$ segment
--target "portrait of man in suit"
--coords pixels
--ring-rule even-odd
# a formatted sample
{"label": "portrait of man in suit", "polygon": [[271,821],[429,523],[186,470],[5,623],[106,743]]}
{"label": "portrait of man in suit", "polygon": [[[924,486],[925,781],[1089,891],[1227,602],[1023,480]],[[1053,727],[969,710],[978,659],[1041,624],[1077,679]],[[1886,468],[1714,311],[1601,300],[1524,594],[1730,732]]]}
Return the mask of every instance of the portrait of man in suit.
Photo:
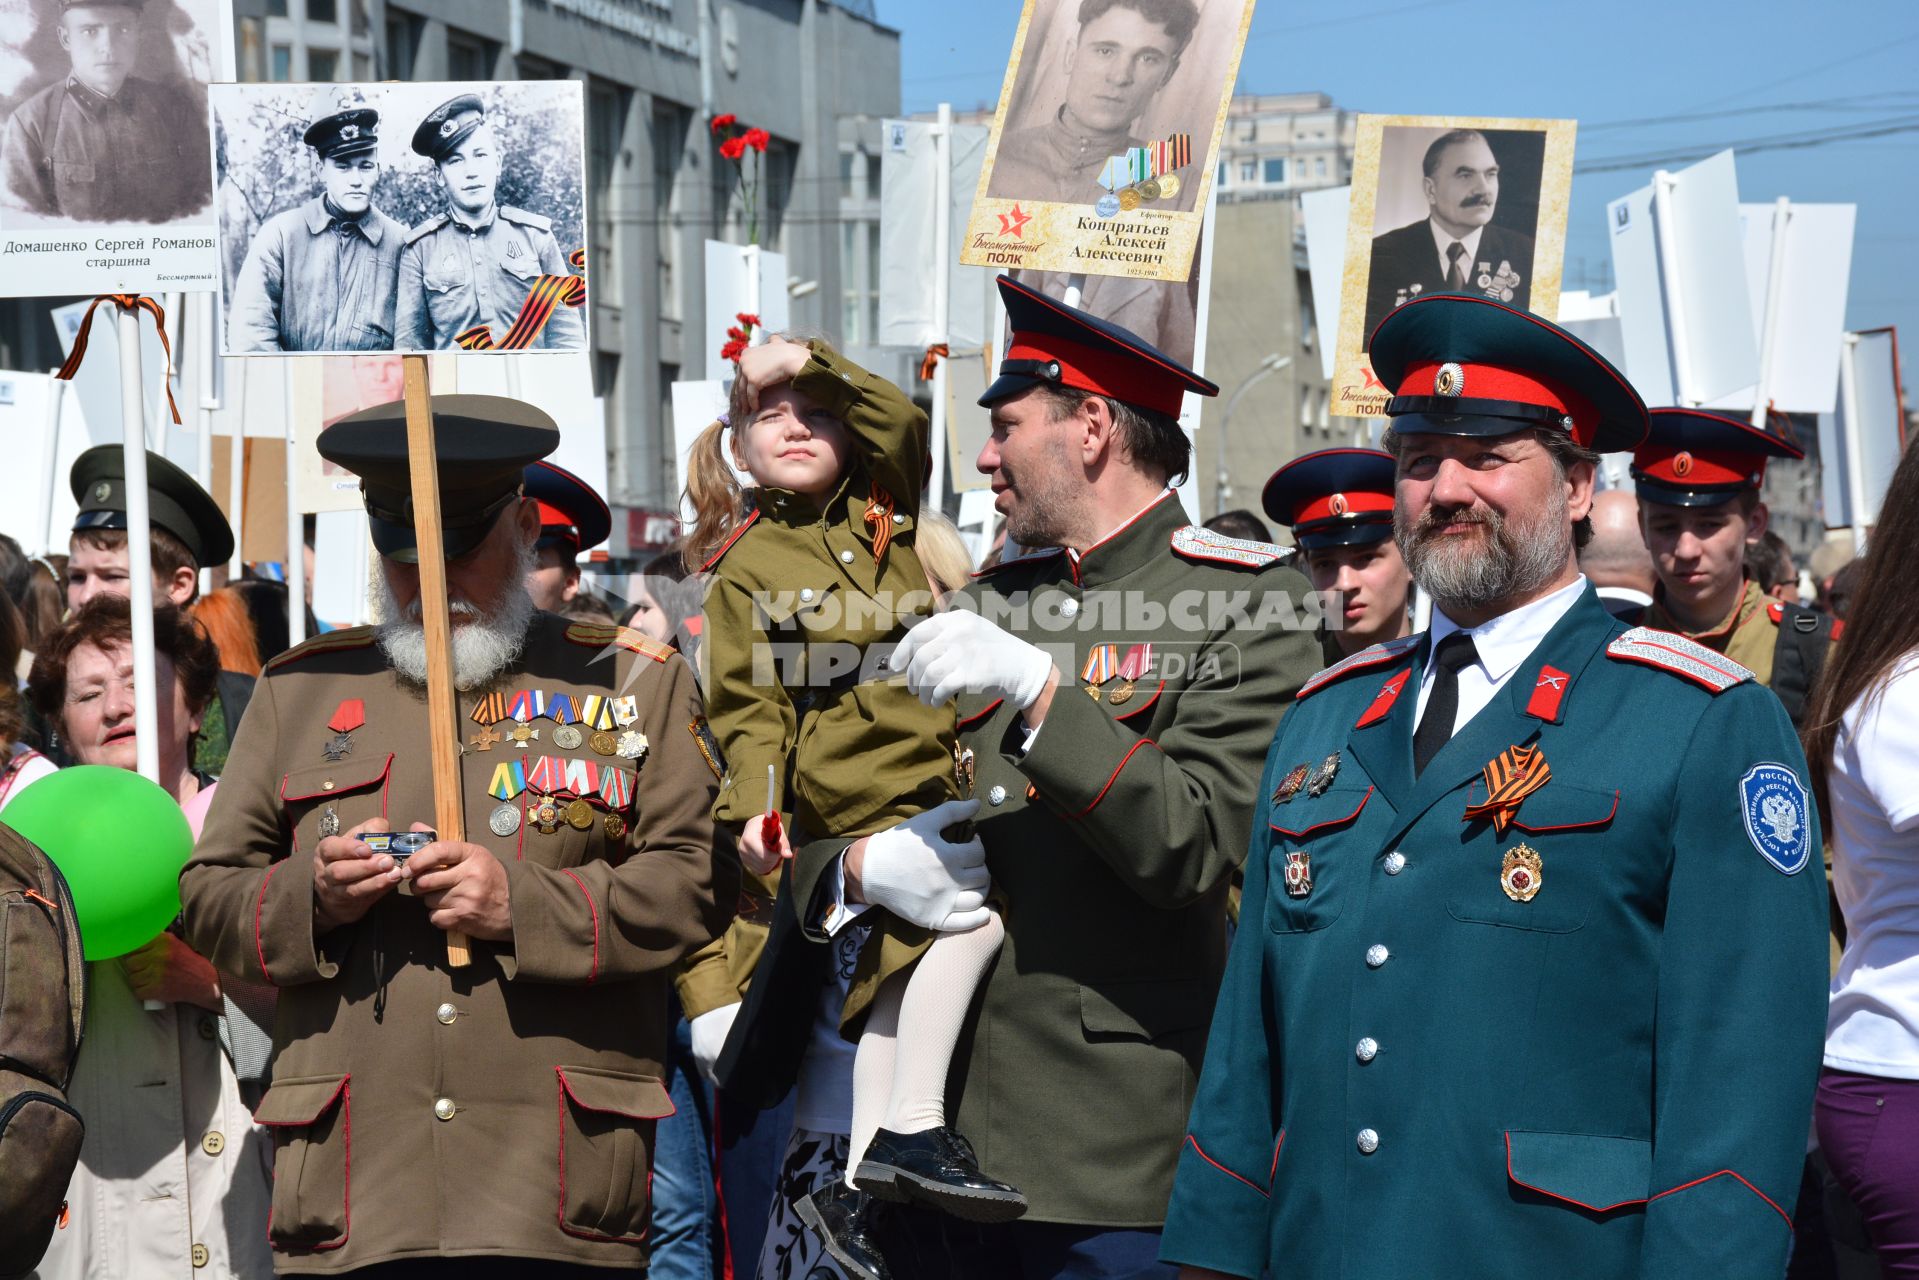
{"label": "portrait of man in suit", "polygon": [[[1362,344],[1391,309],[1430,292],[1452,292],[1487,297],[1522,310],[1529,310],[1535,250],[1533,234],[1495,223],[1500,197],[1501,161],[1487,132],[1465,128],[1448,130],[1432,140],[1421,157],[1421,184],[1428,216],[1378,235],[1373,239]],[[1382,177],[1386,156],[1382,145]]]}

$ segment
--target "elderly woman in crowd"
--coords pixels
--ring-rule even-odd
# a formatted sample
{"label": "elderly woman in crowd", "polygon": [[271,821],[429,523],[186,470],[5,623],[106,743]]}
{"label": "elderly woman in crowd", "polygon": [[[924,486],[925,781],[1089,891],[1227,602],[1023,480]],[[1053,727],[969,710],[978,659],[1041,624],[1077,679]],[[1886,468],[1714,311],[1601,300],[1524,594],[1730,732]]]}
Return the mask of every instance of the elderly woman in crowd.
{"label": "elderly woman in crowd", "polygon": [[[264,1150],[221,1042],[222,978],[170,930],[129,956],[90,964],[84,1047],[69,1094],[87,1123],[80,1163],[68,1192],[69,1211],[36,1275],[44,1280],[112,1276],[271,1277],[266,1231],[270,1191]],[[87,601],[69,623],[42,644],[28,682],[33,703],[81,764],[135,769],[135,727],[158,738],[161,784],[185,811],[196,836],[215,782],[192,769],[192,747],[219,670],[217,654],[200,625],[170,606],[155,611],[156,716],[153,725],[136,725],[130,605],[123,597],[101,596]]]}

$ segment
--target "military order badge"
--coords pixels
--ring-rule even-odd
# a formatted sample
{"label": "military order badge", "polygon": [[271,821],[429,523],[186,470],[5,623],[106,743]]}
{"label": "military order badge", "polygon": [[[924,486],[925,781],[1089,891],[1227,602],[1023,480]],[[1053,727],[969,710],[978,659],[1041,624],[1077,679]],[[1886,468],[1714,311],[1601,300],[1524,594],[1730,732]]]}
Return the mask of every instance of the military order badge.
{"label": "military order badge", "polygon": [[208,84],[234,78],[231,8],[217,0],[83,4],[48,0],[6,4],[0,22],[0,61],[7,69],[0,94],[0,262],[0,296],[211,291],[218,286],[213,174],[206,110]]}
{"label": "military order badge", "polygon": [[1272,793],[1271,802],[1275,805],[1288,804],[1297,794],[1305,784],[1310,772],[1310,766],[1302,763],[1290,770],[1277,785]]}
{"label": "military order badge", "polygon": [[969,265],[1186,282],[1217,165],[1215,160],[1254,0],[1157,0],[1150,8],[1087,4],[1074,0],[1025,0],[960,258]]}
{"label": "military order badge", "polygon": [[1756,850],[1782,873],[1792,876],[1806,867],[1812,853],[1810,796],[1795,772],[1784,764],[1768,762],[1755,765],[1739,782],[1739,798],[1748,835]]}
{"label": "military order badge", "polygon": [[587,346],[583,89],[575,80],[531,80],[500,83],[220,84],[210,94],[215,126],[225,141],[217,181],[240,196],[220,205],[219,256],[227,301],[226,354],[345,354],[447,350],[519,352],[584,351]]}
{"label": "military order badge", "polygon": [[1310,852],[1294,850],[1286,853],[1283,873],[1285,888],[1288,895],[1295,898],[1303,898],[1309,895],[1313,884]]}
{"label": "military order badge", "polygon": [[[1356,416],[1382,415],[1389,392],[1374,379],[1366,355],[1374,329],[1396,307],[1432,293],[1456,293],[1485,298],[1552,319],[1557,313],[1574,147],[1575,121],[1362,115],[1358,120],[1337,337],[1332,412]],[[1434,395],[1460,396],[1459,378],[1440,378]]]}
{"label": "military order badge", "polygon": [[1507,851],[1503,859],[1500,880],[1501,888],[1510,899],[1520,902],[1530,902],[1539,892],[1543,882],[1543,861],[1539,853],[1526,844],[1520,844]]}

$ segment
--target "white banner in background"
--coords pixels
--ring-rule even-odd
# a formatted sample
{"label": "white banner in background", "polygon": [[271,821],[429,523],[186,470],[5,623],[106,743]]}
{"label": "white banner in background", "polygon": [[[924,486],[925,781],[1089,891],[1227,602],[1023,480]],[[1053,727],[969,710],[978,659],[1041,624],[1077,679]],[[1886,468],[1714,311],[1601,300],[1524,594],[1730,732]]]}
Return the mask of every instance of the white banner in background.
{"label": "white banner in background", "polygon": [[[879,314],[876,344],[923,349],[941,330],[933,311],[937,254],[934,241],[937,177],[937,140],[933,121],[885,120],[882,125],[882,172],[878,267]],[[982,346],[991,308],[992,270],[960,265],[960,247],[977,186],[989,131],[985,126],[953,125],[950,154],[949,322],[946,329],[948,343],[954,350]],[[843,279],[852,279],[852,264],[842,263]]]}

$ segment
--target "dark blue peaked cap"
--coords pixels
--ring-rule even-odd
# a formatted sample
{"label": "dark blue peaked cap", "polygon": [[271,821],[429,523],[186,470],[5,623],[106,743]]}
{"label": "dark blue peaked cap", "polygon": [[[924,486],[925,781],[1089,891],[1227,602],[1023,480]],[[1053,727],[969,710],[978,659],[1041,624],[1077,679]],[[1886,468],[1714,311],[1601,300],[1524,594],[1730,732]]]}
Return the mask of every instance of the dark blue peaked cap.
{"label": "dark blue peaked cap", "polygon": [[1639,445],[1649,430],[1646,405],[1624,376],[1600,354],[1560,327],[1537,316],[1482,297],[1431,293],[1398,307],[1376,326],[1368,350],[1375,375],[1393,394],[1386,408],[1397,432],[1493,437],[1533,427],[1566,431],[1579,445],[1601,452],[1629,451]]}
{"label": "dark blue peaked cap", "polygon": [[1336,448],[1305,454],[1277,470],[1266,484],[1262,497],[1263,508],[1274,521],[1292,528],[1299,547],[1309,550],[1376,543],[1391,537],[1396,463],[1390,454],[1374,449]]}
{"label": "dark blue peaked cap", "polygon": [[1189,390],[1204,396],[1217,396],[1219,388],[1126,329],[1055,300],[1004,275],[996,280],[1006,308],[1011,335],[997,378],[977,402],[984,407],[1043,383],[1076,388],[1106,396],[1137,408],[1178,417],[1184,392]]}
{"label": "dark blue peaked cap", "polygon": [[1634,453],[1631,471],[1638,493],[1647,501],[1674,506],[1697,507],[1721,505],[1742,492],[1759,489],[1768,457],[1802,459],[1805,452],[1795,443],[1731,416],[1695,409],[1663,408],[1652,410],[1650,436]]}
{"label": "dark blue peaked cap", "polygon": [[576,553],[597,546],[609,537],[612,525],[610,510],[603,498],[578,476],[549,462],[535,461],[527,466],[524,473],[524,495],[539,501],[542,525],[539,545],[570,544]]}

